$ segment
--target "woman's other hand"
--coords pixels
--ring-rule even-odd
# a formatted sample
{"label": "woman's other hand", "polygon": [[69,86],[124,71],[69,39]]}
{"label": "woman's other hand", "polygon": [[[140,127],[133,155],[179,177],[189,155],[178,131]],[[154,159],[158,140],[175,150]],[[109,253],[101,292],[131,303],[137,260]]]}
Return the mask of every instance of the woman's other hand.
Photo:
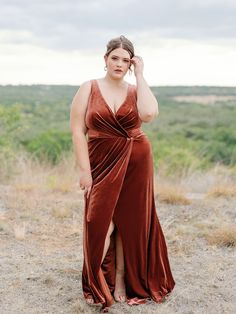
{"label": "woman's other hand", "polygon": [[92,184],[92,179],[91,172],[87,171],[80,171],[79,180],[79,184],[81,189],[84,190],[84,194],[88,193],[87,194],[87,199],[89,196]]}
{"label": "woman's other hand", "polygon": [[134,72],[135,76],[139,75],[140,74],[142,75],[143,73],[144,65],[142,57],[138,56],[134,56],[131,60],[131,62],[134,66]]}

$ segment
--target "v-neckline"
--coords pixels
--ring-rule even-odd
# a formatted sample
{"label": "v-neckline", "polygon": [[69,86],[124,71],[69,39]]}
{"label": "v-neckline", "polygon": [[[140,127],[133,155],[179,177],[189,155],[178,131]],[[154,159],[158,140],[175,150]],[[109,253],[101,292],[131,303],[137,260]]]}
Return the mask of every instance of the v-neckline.
{"label": "v-neckline", "polygon": [[95,81],[99,92],[102,99],[104,103],[109,110],[113,115],[115,118],[116,116],[119,111],[123,106],[126,102],[128,98],[129,94],[130,84],[128,83],[127,93],[125,98],[124,100],[118,108],[116,112],[114,113],[110,106],[109,106],[102,93],[97,80],[95,78],[94,82]]}

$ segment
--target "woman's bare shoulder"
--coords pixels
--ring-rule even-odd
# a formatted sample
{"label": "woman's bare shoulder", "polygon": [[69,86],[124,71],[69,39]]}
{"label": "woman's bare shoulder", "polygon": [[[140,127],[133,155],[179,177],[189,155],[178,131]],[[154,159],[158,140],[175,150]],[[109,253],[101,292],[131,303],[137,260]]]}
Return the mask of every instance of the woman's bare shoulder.
{"label": "woman's bare shoulder", "polygon": [[91,85],[91,80],[86,80],[88,81],[83,81],[79,86],[74,97],[75,98],[79,98],[77,97],[82,98],[80,97],[84,98],[88,98],[90,93],[91,93],[91,89],[92,83]]}
{"label": "woman's bare shoulder", "polygon": [[75,94],[73,98],[73,103],[87,103],[89,96],[91,92],[91,80],[86,80],[88,81],[85,81],[80,84],[78,89]]}
{"label": "woman's bare shoulder", "polygon": [[87,80],[83,82],[79,85],[79,88],[86,89],[90,89],[91,88],[92,80]]}

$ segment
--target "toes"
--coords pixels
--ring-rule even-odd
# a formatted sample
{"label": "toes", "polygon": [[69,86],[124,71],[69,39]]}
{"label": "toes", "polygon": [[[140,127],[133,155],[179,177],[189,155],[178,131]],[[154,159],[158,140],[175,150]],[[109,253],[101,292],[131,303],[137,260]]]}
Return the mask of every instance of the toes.
{"label": "toes", "polygon": [[86,300],[88,304],[93,304],[94,302],[95,301],[91,298],[87,298]]}
{"label": "toes", "polygon": [[125,297],[124,296],[120,296],[119,300],[120,298],[120,302],[124,302],[125,301]]}
{"label": "toes", "polygon": [[121,296],[121,301],[124,302],[125,300],[125,296]]}
{"label": "toes", "polygon": [[123,295],[119,295],[118,293],[118,296],[115,292],[114,296],[116,301],[119,302],[125,302],[126,300],[126,296],[122,294]]}

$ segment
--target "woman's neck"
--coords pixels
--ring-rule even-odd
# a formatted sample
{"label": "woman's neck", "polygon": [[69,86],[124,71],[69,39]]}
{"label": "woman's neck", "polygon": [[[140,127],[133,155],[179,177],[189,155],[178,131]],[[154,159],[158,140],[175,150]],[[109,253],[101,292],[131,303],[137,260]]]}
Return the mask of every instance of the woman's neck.
{"label": "woman's neck", "polygon": [[107,74],[104,78],[103,77],[104,81],[114,86],[116,86],[120,87],[125,85],[125,83],[123,79],[124,78],[118,79],[114,79],[112,78],[108,75]]}

